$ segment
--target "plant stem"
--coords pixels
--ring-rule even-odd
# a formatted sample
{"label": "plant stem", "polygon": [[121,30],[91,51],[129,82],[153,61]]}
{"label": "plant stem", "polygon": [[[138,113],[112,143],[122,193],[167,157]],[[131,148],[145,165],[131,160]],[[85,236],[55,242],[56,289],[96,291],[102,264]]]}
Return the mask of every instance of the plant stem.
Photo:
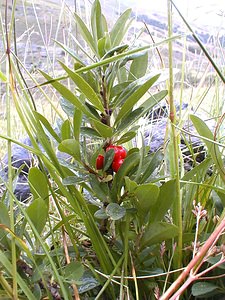
{"label": "plant stem", "polygon": [[[16,1],[13,1],[12,13],[9,31],[7,30],[8,22],[7,16],[8,12],[8,1],[6,0],[5,16],[6,38],[6,51],[8,62],[8,70],[7,99],[6,107],[7,111],[7,136],[11,138],[11,101],[10,88],[13,99],[16,95],[15,84],[12,72],[10,52],[11,52],[10,45],[10,39],[12,30],[12,26],[14,18],[15,9]],[[13,286],[12,293],[13,291],[12,299],[14,300],[18,299],[17,294],[17,267],[16,260],[17,262],[16,253],[16,248],[15,239],[16,238],[12,237],[11,242],[11,247],[12,269]],[[12,144],[9,139],[7,143],[8,159],[8,185],[11,192],[13,189],[13,185],[12,178],[13,174],[12,167],[12,149],[11,151]],[[14,231],[14,203],[13,198],[9,192],[9,198],[10,224],[10,228],[13,233]]]}
{"label": "plant stem", "polygon": [[[176,299],[171,297],[177,290],[184,281],[190,274],[192,270],[196,270],[206,255],[208,251],[217,241],[224,230],[225,228],[225,218],[223,218],[221,222],[210,236],[206,241],[205,243],[196,255],[190,262],[185,269],[180,275],[177,279],[170,287],[162,296],[160,299],[161,300]],[[185,282],[185,286],[188,281],[189,285],[192,282],[191,279],[187,279],[186,284]]]}
{"label": "plant stem", "polygon": [[173,147],[169,149],[171,152],[170,157],[172,157],[171,166],[172,166],[171,171],[171,176],[176,179],[176,194],[177,196],[175,200],[174,207],[174,222],[176,226],[177,226],[179,230],[178,235],[177,247],[175,255],[175,262],[176,268],[180,268],[182,265],[182,212],[181,199],[180,184],[179,161],[178,135],[174,124],[176,124],[176,112],[174,103],[173,92],[173,52],[172,41],[170,38],[172,35],[172,6],[169,0],[168,1],[168,33],[169,39],[168,43],[169,51],[169,92],[168,90],[169,98],[170,117],[171,133],[171,138]]}

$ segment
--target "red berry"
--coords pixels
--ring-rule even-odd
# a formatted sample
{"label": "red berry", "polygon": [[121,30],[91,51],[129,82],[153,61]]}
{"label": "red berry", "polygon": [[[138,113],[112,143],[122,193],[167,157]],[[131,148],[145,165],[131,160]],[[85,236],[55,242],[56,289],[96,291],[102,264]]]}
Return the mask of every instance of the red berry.
{"label": "red berry", "polygon": [[102,155],[98,155],[97,159],[96,160],[96,169],[101,170],[99,169],[103,169],[104,163],[104,156]]}
{"label": "red berry", "polygon": [[120,168],[124,161],[124,159],[120,158],[118,159],[113,161],[112,166],[112,168],[114,172],[118,172],[119,168]]}
{"label": "red berry", "polygon": [[118,151],[119,151],[120,155],[120,157],[124,159],[126,157],[127,153],[124,147],[120,146],[116,146]]}
{"label": "red berry", "polygon": [[106,148],[106,152],[110,150],[110,149],[114,149],[114,154],[115,152],[114,159],[115,160],[117,160],[121,158],[125,158],[127,153],[126,152],[125,148],[124,148],[121,146],[111,145]]}

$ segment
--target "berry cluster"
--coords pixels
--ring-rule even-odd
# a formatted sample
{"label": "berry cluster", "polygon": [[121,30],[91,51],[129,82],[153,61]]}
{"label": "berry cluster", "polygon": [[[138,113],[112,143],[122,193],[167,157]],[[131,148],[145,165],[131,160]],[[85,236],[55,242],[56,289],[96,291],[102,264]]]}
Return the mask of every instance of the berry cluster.
{"label": "berry cluster", "polygon": [[[106,152],[113,148],[114,152],[114,156],[112,164],[112,168],[114,172],[118,172],[119,169],[121,165],[122,165],[125,158],[127,154],[127,153],[124,147],[121,146],[111,145],[106,148]],[[96,160],[96,168],[99,170],[103,168],[104,166],[104,156],[99,154]]]}

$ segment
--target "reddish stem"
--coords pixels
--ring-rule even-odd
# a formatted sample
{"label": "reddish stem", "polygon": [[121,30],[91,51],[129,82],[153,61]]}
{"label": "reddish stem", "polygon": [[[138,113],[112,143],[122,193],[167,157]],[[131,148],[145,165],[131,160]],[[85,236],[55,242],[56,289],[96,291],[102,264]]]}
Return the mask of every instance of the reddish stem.
{"label": "reddish stem", "polygon": [[[221,222],[216,228],[196,255],[190,262],[185,269],[180,275],[177,279],[161,297],[160,300],[166,300],[170,299],[171,300],[175,300],[174,296],[178,297],[183,290],[183,286],[186,288],[189,287],[187,286],[197,278],[190,276],[192,269],[196,270],[196,268],[202,261],[206,255],[211,246],[214,245],[219,238],[222,232],[224,231],[225,227],[225,218],[223,218]],[[185,283],[180,290],[178,290],[181,285],[188,276],[189,276],[189,277]],[[173,298],[171,296],[174,294]]]}

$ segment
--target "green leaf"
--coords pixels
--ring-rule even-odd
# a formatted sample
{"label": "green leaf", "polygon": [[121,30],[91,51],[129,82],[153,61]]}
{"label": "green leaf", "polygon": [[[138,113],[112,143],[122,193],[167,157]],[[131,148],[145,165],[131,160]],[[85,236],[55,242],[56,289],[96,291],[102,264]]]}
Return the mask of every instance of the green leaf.
{"label": "green leaf", "polygon": [[37,198],[43,198],[41,199],[46,200],[45,203],[48,204],[49,195],[48,182],[46,177],[37,167],[33,167],[29,169],[28,179],[29,183],[31,192],[35,200]]}
{"label": "green leaf", "polygon": [[117,140],[116,144],[120,145],[129,141],[135,137],[137,133],[138,132],[132,131],[130,131],[126,133],[122,136],[121,137],[119,140]]}
{"label": "green leaf", "polygon": [[146,52],[142,54],[135,58],[131,64],[129,78],[128,76],[128,80],[135,80],[142,77],[146,74],[148,63],[148,52]]}
{"label": "green leaf", "polygon": [[93,118],[95,117],[90,111],[87,107],[84,102],[82,102],[79,98],[75,96],[75,94],[62,84],[55,80],[51,77],[42,71],[40,71],[45,78],[49,81],[51,81],[52,86],[66,99],[70,102],[77,108],[80,110],[86,115]]}
{"label": "green leaf", "polygon": [[39,234],[41,233],[44,228],[47,221],[48,215],[48,206],[47,206],[45,201],[41,198],[36,198],[29,206],[26,210],[27,213],[30,219],[34,225]]}
{"label": "green leaf", "polygon": [[91,120],[95,128],[103,138],[111,138],[113,134],[112,128],[106,125],[99,121],[95,120],[91,119],[93,120]]}
{"label": "green leaf", "polygon": [[98,52],[101,59],[105,54],[105,49],[106,37],[102,37],[104,38],[99,39],[98,44]]}
{"label": "green leaf", "polygon": [[[33,300],[37,300],[33,294],[31,290],[30,284],[27,281],[27,280],[21,277],[19,272],[16,273],[16,278],[18,285],[20,288],[21,292],[23,292],[26,297],[26,299]],[[13,277],[13,266],[9,259],[8,260],[7,254],[2,251],[0,253],[0,258],[1,266],[3,266],[3,269],[7,271],[10,276]]]}
{"label": "green leaf", "polygon": [[0,81],[7,82],[7,76],[6,78],[5,74],[0,71]]}
{"label": "green leaf", "polygon": [[85,64],[75,52],[71,49],[65,45],[61,43],[60,42],[55,40],[55,41],[60,47],[64,49],[66,53],[67,53],[78,62],[81,66],[85,66]]}
{"label": "green leaf", "polygon": [[103,219],[108,219],[108,215],[106,214],[106,210],[102,208],[98,210],[94,213],[94,217],[98,219],[105,220]]}
{"label": "green leaf", "polygon": [[126,188],[129,193],[133,193],[134,191],[137,187],[138,186],[136,182],[131,180],[130,178],[125,176],[125,184]]}
{"label": "green leaf", "polygon": [[206,297],[208,293],[210,297],[211,295],[211,293],[217,290],[219,290],[219,287],[216,285],[212,283],[208,282],[201,281],[201,282],[194,283],[191,290],[192,290],[192,295],[195,297],[203,297],[205,300],[205,296]]}
{"label": "green leaf", "polygon": [[174,238],[177,236],[178,232],[178,227],[172,224],[163,222],[153,222],[155,223],[151,223],[145,230],[145,231],[141,240],[141,249],[142,249],[147,246],[150,246],[155,244],[160,243],[169,239]]}
{"label": "green leaf", "polygon": [[155,75],[149,79],[142,85],[131,95],[127,98],[125,102],[122,106],[117,117],[115,121],[116,124],[133,109],[134,106],[149,89],[152,85],[156,82],[160,75]]}
{"label": "green leaf", "polygon": [[213,134],[208,127],[205,122],[198,117],[193,115],[191,115],[190,118],[196,129],[199,134],[202,138],[207,147],[208,151],[212,158],[220,174],[222,180],[225,182],[225,172],[224,165],[220,150],[219,151],[219,146],[214,143],[214,138]]}
{"label": "green leaf", "polygon": [[123,53],[124,51],[128,49],[129,46],[126,44],[124,45],[120,45],[113,48],[108,51],[104,56],[103,58],[102,56],[102,60],[106,59],[107,58],[111,57],[117,54]]}
{"label": "green leaf", "polygon": [[0,202],[0,224],[6,225],[5,226],[10,228],[10,221],[8,209],[4,203],[2,202]]}
{"label": "green leaf", "polygon": [[82,112],[80,110],[76,109],[74,112],[73,119],[73,130],[74,138],[78,141],[79,141],[81,128],[82,120]]}
{"label": "green leaf", "polygon": [[119,204],[115,203],[111,203],[107,205],[106,210],[106,214],[113,220],[118,220],[124,217],[126,213],[126,209],[125,208],[120,206]]}
{"label": "green leaf", "polygon": [[145,166],[143,166],[143,175],[140,177],[139,182],[140,183],[144,183],[161,164],[164,158],[164,156],[162,152],[160,151],[158,151],[154,153],[150,161],[146,163],[144,160]]}
{"label": "green leaf", "polygon": [[168,91],[167,90],[163,90],[155,94],[150,97],[139,106],[143,108],[144,108],[142,115],[143,115],[149,111],[150,110],[164,98],[165,98],[168,93]]}
{"label": "green leaf", "polygon": [[131,112],[120,121],[118,127],[116,129],[115,134],[119,134],[120,132],[125,130],[126,129],[127,129],[140,118],[143,112],[143,108],[141,107],[139,107]]}
{"label": "green leaf", "polygon": [[66,99],[62,97],[60,99],[60,105],[62,109],[66,114],[69,117],[73,117],[75,110],[74,104],[73,104],[69,101]]}
{"label": "green leaf", "polygon": [[97,44],[95,43],[93,38],[90,32],[85,24],[79,16],[75,13],[74,12],[75,19],[81,33],[83,38],[84,38],[87,43],[94,53],[97,54]]}
{"label": "green leaf", "polygon": [[131,15],[132,10],[131,9],[127,9],[117,20],[110,33],[111,40],[112,46],[116,46],[120,44],[120,43],[123,39],[124,35],[126,32],[127,28],[127,24],[129,19]]}
{"label": "green leaf", "polygon": [[164,217],[170,207],[171,207],[177,196],[176,193],[176,180],[171,180],[166,182],[160,187],[160,191],[158,199],[156,204],[151,208],[151,212],[150,221],[152,222],[161,221]]}
{"label": "green leaf", "polygon": [[51,135],[59,144],[61,141],[60,137],[56,134],[56,133],[47,119],[41,114],[36,111],[33,112],[35,116],[44,126]]}
{"label": "green leaf", "polygon": [[137,186],[136,190],[134,192],[138,200],[138,209],[147,213],[148,213],[151,206],[155,204],[158,198],[160,190],[158,186],[154,184],[150,183],[146,183],[148,184],[144,184]]}
{"label": "green leaf", "polygon": [[104,166],[103,171],[104,171],[108,170],[112,163],[115,155],[115,153],[114,149],[111,149],[105,153],[104,164]]}
{"label": "green leaf", "polygon": [[132,81],[125,81],[127,82],[123,82],[116,85],[112,87],[110,95],[111,95],[111,98],[115,98],[113,97],[120,95],[129,85],[130,83],[131,85]]}
{"label": "green leaf", "polygon": [[80,92],[84,94],[94,106],[102,112],[104,112],[104,108],[99,97],[98,96],[95,92],[93,88],[78,74],[75,72],[74,72],[61,62],[60,63],[63,68],[67,73],[69,76],[77,86],[79,88]]}
{"label": "green leaf", "polygon": [[91,290],[92,290],[100,285],[100,282],[92,276],[92,273],[86,272],[85,272],[83,276],[81,282],[82,280],[82,284],[80,286],[79,284],[78,290],[80,294],[82,294]]}
{"label": "green leaf", "polygon": [[[208,158],[207,158],[198,165],[196,166],[185,174],[181,179],[181,187],[183,187],[186,183],[187,182],[192,180],[197,176],[201,178],[203,178],[204,175],[212,164],[212,158],[210,157]],[[187,181],[185,182],[183,181]]]}
{"label": "green leaf", "polygon": [[102,38],[104,35],[102,19],[101,6],[99,0],[95,0],[93,4],[92,3],[91,16],[91,22],[92,32],[94,39],[94,40],[97,46],[97,44],[98,40]]}
{"label": "green leaf", "polygon": [[102,137],[100,133],[94,129],[90,127],[81,127],[81,134],[88,137],[96,137],[100,138]]}
{"label": "green leaf", "polygon": [[[9,228],[10,228],[10,219],[8,209],[4,203],[2,202],[0,202],[0,224],[1,224]],[[10,242],[7,237],[7,232],[3,229],[1,227],[0,232],[0,243],[7,249],[9,246]]]}
{"label": "green leaf", "polygon": [[79,281],[83,275],[84,273],[84,268],[81,262],[75,261],[71,261],[64,269],[64,275],[65,279],[72,281]]}
{"label": "green leaf", "polygon": [[124,177],[135,171],[135,167],[137,167],[139,163],[140,159],[140,155],[139,152],[135,152],[128,155],[127,156],[124,161],[119,170],[114,177],[113,183],[111,191],[111,195],[113,200],[116,201],[120,194],[120,190],[122,186],[124,183]]}
{"label": "green leaf", "polygon": [[107,202],[109,197],[109,191],[108,184],[104,182],[100,182],[96,177],[94,174],[90,174],[90,181],[91,187],[94,193],[97,198],[104,202]]}
{"label": "green leaf", "polygon": [[71,138],[71,129],[70,122],[69,120],[65,120],[62,125],[61,128],[61,134],[62,140],[69,139]]}
{"label": "green leaf", "polygon": [[58,149],[59,151],[64,152],[70,155],[75,158],[78,162],[81,162],[80,147],[80,145],[78,141],[74,139],[68,139],[64,140],[59,144]]}
{"label": "green leaf", "polygon": [[67,186],[68,185],[74,185],[83,181],[84,181],[84,179],[80,177],[76,176],[69,176],[62,179],[62,181],[63,185]]}

